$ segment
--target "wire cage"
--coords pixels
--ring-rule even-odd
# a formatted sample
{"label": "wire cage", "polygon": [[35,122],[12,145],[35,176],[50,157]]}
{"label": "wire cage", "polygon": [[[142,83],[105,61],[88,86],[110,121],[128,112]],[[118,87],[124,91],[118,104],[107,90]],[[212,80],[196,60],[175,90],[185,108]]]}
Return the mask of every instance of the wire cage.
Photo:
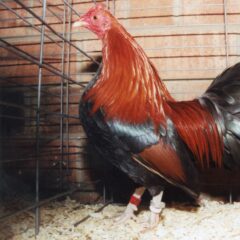
{"label": "wire cage", "polygon": [[82,78],[82,73],[76,73],[71,63],[75,61],[86,61],[98,63],[94,58],[77,46],[76,42],[71,41],[72,35],[71,25],[74,17],[78,17],[79,13],[74,9],[72,1],[48,1],[44,0],[30,1],[0,1],[1,10],[1,34],[0,45],[1,49],[0,110],[0,167],[1,184],[0,188],[1,206],[0,216],[1,220],[19,213],[35,209],[35,225],[37,234],[39,227],[39,208],[41,204],[66,195],[78,190],[85,190],[89,189],[87,180],[83,184],[80,178],[76,177],[78,171],[85,171],[90,167],[82,165],[82,158],[85,153],[83,149],[85,137],[82,133],[78,115],[79,96],[86,83]]}
{"label": "wire cage", "polygon": [[[0,195],[0,222],[17,214],[31,210],[35,210],[35,233],[39,233],[40,219],[40,206],[50,201],[70,194],[76,191],[94,192],[93,186],[99,185],[105,202],[106,188],[100,179],[88,177],[88,173],[92,171],[91,164],[85,160],[86,156],[85,145],[86,139],[80,124],[78,114],[78,106],[80,97],[85,86],[94,75],[101,60],[101,45],[95,36],[85,30],[72,30],[72,23],[96,1],[56,0],[0,0],[0,72]],[[199,96],[216,76],[225,68],[239,61],[240,53],[240,4],[238,0],[206,1],[200,0],[192,2],[181,0],[172,2],[164,1],[159,5],[159,1],[111,0],[105,0],[106,5],[141,45],[156,66],[172,95],[177,99],[183,100]]]}

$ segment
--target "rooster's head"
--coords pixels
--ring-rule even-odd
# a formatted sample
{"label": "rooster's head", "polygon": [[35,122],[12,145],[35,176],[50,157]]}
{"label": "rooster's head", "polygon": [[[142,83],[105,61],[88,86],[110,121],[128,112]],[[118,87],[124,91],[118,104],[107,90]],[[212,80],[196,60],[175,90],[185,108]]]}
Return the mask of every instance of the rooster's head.
{"label": "rooster's head", "polygon": [[109,31],[116,21],[116,20],[113,16],[106,8],[104,4],[96,4],[95,6],[91,8],[88,12],[83,15],[75,22],[74,21],[73,27],[83,27],[87,28],[94,33],[101,39],[103,38],[105,34]]}

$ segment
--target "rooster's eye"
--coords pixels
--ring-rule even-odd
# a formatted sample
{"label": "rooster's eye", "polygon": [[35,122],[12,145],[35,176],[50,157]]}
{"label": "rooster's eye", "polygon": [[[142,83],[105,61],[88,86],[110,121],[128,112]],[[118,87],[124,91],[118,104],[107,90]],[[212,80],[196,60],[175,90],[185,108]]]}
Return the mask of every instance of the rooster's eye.
{"label": "rooster's eye", "polygon": [[97,20],[97,16],[94,15],[93,18],[95,20]]}

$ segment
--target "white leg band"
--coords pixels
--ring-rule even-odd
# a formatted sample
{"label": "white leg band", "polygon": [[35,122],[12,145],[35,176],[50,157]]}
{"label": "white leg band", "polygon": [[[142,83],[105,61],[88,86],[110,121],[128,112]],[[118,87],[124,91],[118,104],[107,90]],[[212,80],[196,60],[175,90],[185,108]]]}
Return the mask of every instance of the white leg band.
{"label": "white leg band", "polygon": [[164,204],[161,200],[162,200],[163,191],[161,191],[158,195],[154,196],[150,202],[150,207],[149,207],[151,212],[156,213],[158,213],[159,214],[165,206],[165,202]]}

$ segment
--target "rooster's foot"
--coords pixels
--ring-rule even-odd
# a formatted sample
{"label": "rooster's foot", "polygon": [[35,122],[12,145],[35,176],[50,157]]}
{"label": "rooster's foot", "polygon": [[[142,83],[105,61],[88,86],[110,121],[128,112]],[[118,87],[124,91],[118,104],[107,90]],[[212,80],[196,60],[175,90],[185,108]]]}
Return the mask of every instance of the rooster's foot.
{"label": "rooster's foot", "polygon": [[162,199],[163,192],[162,190],[159,194],[153,197],[150,203],[150,208],[149,206],[151,213],[150,211],[150,216],[148,221],[144,223],[143,222],[143,227],[149,229],[151,229],[157,226],[159,222],[160,218],[160,215],[165,207],[165,203],[161,201]]}
{"label": "rooster's foot", "polygon": [[131,219],[136,220],[137,218],[135,214],[134,213],[135,210],[137,210],[136,206],[130,203],[129,203],[126,208],[124,212],[119,216],[115,218],[115,223],[123,223]]}
{"label": "rooster's foot", "polygon": [[155,228],[158,224],[160,219],[160,215],[157,213],[151,212],[149,218],[145,221],[141,223],[142,227],[143,227],[143,231]]}

